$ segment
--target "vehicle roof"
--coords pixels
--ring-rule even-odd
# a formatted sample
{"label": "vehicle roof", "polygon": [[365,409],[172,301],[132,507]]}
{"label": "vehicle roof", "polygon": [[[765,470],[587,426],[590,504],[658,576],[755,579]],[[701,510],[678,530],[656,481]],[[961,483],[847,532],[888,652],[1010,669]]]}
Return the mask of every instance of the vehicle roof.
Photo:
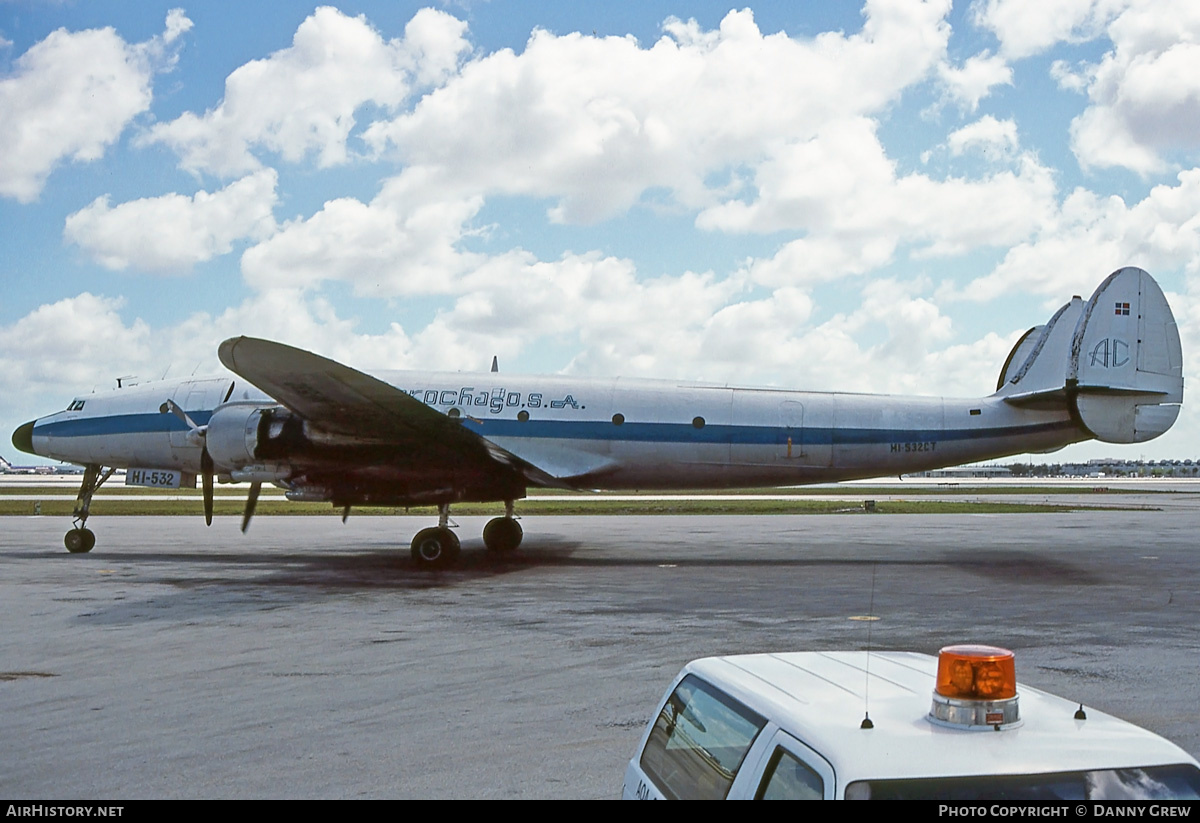
{"label": "vehicle roof", "polygon": [[[1019,683],[1021,726],[1005,730],[948,728],[928,721],[938,659],[929,655],[903,652],[834,652],[744,655],[696,660],[685,667],[763,714],[829,760],[842,787],[855,780],[970,775],[1031,774],[1197,762],[1182,749],[1154,733],[1100,711],[1086,707],[1087,720],[1073,719],[1078,704]],[[875,728],[861,729],[864,712],[868,710]]]}

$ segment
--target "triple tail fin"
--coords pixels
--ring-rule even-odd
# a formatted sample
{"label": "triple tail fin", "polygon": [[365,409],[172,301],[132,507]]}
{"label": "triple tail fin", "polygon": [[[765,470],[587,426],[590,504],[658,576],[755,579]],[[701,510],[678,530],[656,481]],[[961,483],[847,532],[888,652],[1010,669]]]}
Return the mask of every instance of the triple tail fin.
{"label": "triple tail fin", "polygon": [[1060,309],[1046,325],[1033,328],[1018,341],[1002,369],[996,394],[1012,405],[1039,408],[1068,408],[1078,423],[1098,440],[1114,443],[1146,442],[1168,430],[1178,416],[1183,393],[1182,350],[1176,323],[1166,298],[1154,279],[1141,268],[1127,267],[1110,274],[1086,303],[1077,296]]}

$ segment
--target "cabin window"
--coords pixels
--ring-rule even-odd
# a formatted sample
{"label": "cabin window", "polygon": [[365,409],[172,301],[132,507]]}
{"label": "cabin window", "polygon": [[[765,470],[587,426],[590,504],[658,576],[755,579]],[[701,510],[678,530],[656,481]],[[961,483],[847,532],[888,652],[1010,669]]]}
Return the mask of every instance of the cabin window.
{"label": "cabin window", "polygon": [[612,423],[618,426],[622,425],[625,421],[624,415],[620,413],[615,413],[612,417]]}
{"label": "cabin window", "polygon": [[519,422],[525,422],[529,420],[530,416],[528,411],[523,410],[518,413],[517,418]]}
{"label": "cabin window", "polygon": [[447,415],[449,417],[455,419],[459,418],[461,413],[459,409],[455,407],[448,410]]}
{"label": "cabin window", "polygon": [[693,419],[692,424],[696,429],[701,429],[705,426],[705,422],[704,417],[698,416]]}
{"label": "cabin window", "polygon": [[977,416],[981,414],[981,409],[971,409],[968,413],[972,416]]}

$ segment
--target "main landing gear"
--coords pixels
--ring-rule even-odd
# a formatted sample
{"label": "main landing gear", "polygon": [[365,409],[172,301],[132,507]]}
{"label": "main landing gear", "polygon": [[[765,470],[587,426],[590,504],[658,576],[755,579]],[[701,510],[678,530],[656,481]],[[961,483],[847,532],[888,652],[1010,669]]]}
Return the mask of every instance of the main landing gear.
{"label": "main landing gear", "polygon": [[504,517],[495,518],[488,522],[483,531],[483,540],[488,551],[500,555],[511,553],[517,549],[523,539],[523,531],[513,514],[513,501],[509,500],[506,504],[506,513]]}
{"label": "main landing gear", "polygon": [[449,504],[439,504],[439,526],[424,529],[418,532],[412,541],[411,550],[413,560],[421,567],[431,569],[440,569],[453,565],[460,555],[460,542],[455,534],[448,528],[449,512]]}
{"label": "main landing gear", "polygon": [[[443,569],[452,566],[459,558],[461,547],[459,539],[449,528],[449,504],[440,504],[439,509],[439,526],[420,530],[413,539],[411,546],[412,557],[419,567],[430,569]],[[522,540],[523,532],[513,513],[513,500],[506,502],[506,514],[488,522],[483,531],[483,540],[488,551],[498,555],[508,554],[516,550]]]}
{"label": "main landing gear", "polygon": [[94,533],[85,526],[88,516],[93,494],[114,472],[113,468],[104,469],[98,464],[90,464],[86,467],[73,515],[74,519],[74,527],[64,535],[64,545],[70,553],[87,553],[94,547],[96,539]]}

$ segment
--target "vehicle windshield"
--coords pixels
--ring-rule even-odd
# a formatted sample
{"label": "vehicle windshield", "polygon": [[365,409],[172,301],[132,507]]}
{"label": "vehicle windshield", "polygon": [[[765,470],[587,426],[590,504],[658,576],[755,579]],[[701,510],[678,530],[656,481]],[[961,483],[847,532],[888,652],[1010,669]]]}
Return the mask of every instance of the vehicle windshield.
{"label": "vehicle windshield", "polygon": [[846,799],[1036,800],[1131,800],[1200,799],[1200,769],[1187,764],[1165,766],[1028,775],[980,776],[857,781],[847,785]]}

